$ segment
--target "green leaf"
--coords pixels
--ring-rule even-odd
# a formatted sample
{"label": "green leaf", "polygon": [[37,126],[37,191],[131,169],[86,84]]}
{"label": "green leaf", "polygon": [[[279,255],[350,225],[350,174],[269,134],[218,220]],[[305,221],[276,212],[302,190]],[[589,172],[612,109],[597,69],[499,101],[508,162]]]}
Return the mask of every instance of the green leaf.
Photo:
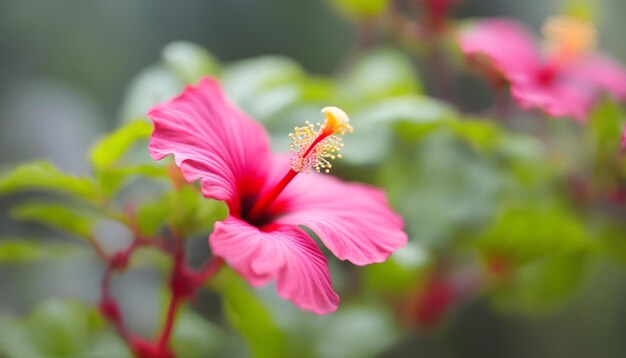
{"label": "green leaf", "polygon": [[337,7],[341,11],[350,17],[365,20],[371,19],[381,14],[388,7],[388,0],[331,0],[331,3]]}
{"label": "green leaf", "polygon": [[[412,140],[421,139],[425,134],[429,134],[434,130],[445,130],[449,131],[457,138],[470,145],[474,150],[489,153],[497,149],[504,141],[505,135],[501,129],[493,123],[484,119],[464,118],[460,121],[452,108],[444,104],[437,106],[437,101],[427,98],[426,102],[431,107],[424,107],[421,111],[421,116],[412,118],[408,121],[404,121],[398,128],[398,131],[402,137],[408,140]],[[429,122],[433,122],[431,126],[423,126]],[[418,108],[415,106],[413,112]]]}
{"label": "green leaf", "polygon": [[13,217],[17,219],[33,221],[37,222],[59,229],[69,232],[83,238],[91,238],[92,218],[86,215],[83,212],[79,213],[61,204],[35,203],[29,203],[23,204],[15,208],[11,212]]}
{"label": "green leaf", "polygon": [[402,293],[415,287],[419,282],[420,275],[428,265],[430,261],[426,252],[422,247],[414,243],[409,243],[403,248],[394,253],[389,259],[382,263],[378,264],[368,265],[365,269],[365,277],[367,281],[366,288],[391,293]]}
{"label": "green leaf", "polygon": [[521,273],[524,281],[523,295],[526,307],[533,310],[549,309],[564,299],[572,295],[580,286],[583,279],[587,262],[587,256],[585,252],[578,251],[556,255],[547,260],[536,265],[532,265]]}
{"label": "green leaf", "polygon": [[142,139],[147,139],[150,135],[152,131],[152,125],[144,120],[136,120],[125,125],[103,138],[91,151],[91,159],[93,166],[97,169],[101,170],[116,166],[119,160],[136,141]]}
{"label": "green leaf", "polygon": [[403,95],[376,101],[371,104],[365,105],[359,110],[351,114],[351,119],[356,131],[345,138],[345,146],[343,150],[343,157],[348,162],[360,164],[367,164],[379,162],[387,158],[391,150],[397,146],[396,140],[398,136],[412,140],[433,129],[441,126],[455,116],[454,110],[444,103],[427,97],[415,95]]}
{"label": "green leaf", "polygon": [[538,203],[532,203],[526,206],[510,207],[503,210],[488,229],[472,243],[475,247],[488,258],[503,259],[514,265],[522,265],[534,260],[559,253],[583,249],[588,245],[584,228],[579,219],[564,209],[542,205]]}
{"label": "green leaf", "polygon": [[143,120],[139,120],[128,123],[101,140],[93,149],[91,153],[91,160],[96,172],[96,177],[102,193],[105,198],[110,198],[132,179],[138,176],[153,178],[163,178],[167,177],[167,171],[165,167],[150,162],[149,164],[124,164],[120,163],[121,159],[137,141],[147,139],[150,135],[152,131],[152,125]]}
{"label": "green leaf", "polygon": [[395,326],[391,315],[383,307],[371,306],[356,307],[352,306],[343,309],[327,317],[326,321],[321,324],[316,331],[316,349],[319,357],[337,357],[348,358],[371,357],[379,356],[392,347],[400,337],[400,333]]}
{"label": "green leaf", "polygon": [[31,332],[31,338],[40,352],[54,356],[65,355],[69,355],[77,352],[84,351],[87,347],[89,332],[93,324],[103,324],[94,313],[86,312],[82,305],[71,301],[48,301],[35,309],[30,315],[27,321]]}
{"label": "green leaf", "polygon": [[534,137],[529,136],[508,134],[501,140],[497,149],[497,155],[503,157],[507,163],[509,172],[508,174],[512,174],[520,185],[525,185],[536,184],[541,186],[551,182],[558,173],[558,170],[549,162],[545,161],[546,151],[544,144]]}
{"label": "green leaf", "polygon": [[189,310],[184,310],[179,313],[172,335],[172,346],[174,351],[178,357],[193,358],[200,358],[214,356],[217,350],[225,337],[222,330],[199,315]]}
{"label": "green leaf", "polygon": [[45,356],[39,352],[30,339],[28,330],[22,322],[12,317],[5,317],[0,314],[0,356],[8,358],[20,358],[24,357],[35,358],[45,358]]}
{"label": "green leaf", "polygon": [[144,204],[138,211],[136,220],[141,232],[148,236],[154,236],[163,225],[167,224],[173,227],[177,233],[183,236],[193,235],[198,233],[212,230],[213,225],[216,221],[225,217],[227,212],[226,207],[223,203],[203,197],[193,186],[183,186],[180,190],[166,193],[164,196],[155,201]]}
{"label": "green leaf", "polygon": [[180,79],[184,83],[196,83],[201,77],[216,73],[218,66],[217,60],[204,48],[196,44],[182,41],[179,41],[168,44],[163,50],[162,55],[164,61]]}
{"label": "green leaf", "polygon": [[306,77],[301,67],[291,59],[277,56],[264,56],[256,58],[240,61],[228,66],[222,74],[222,81],[228,96],[255,118],[262,121],[270,119],[278,113],[301,99],[303,95]]}
{"label": "green leaf", "polygon": [[222,270],[218,278],[218,284],[224,297],[224,310],[227,318],[232,327],[236,329],[246,340],[251,352],[254,357],[285,357],[285,336],[278,328],[273,321],[268,311],[258,299],[250,292],[246,284],[233,272],[229,270]]}
{"label": "green leaf", "polygon": [[562,14],[593,23],[599,21],[598,16],[599,8],[601,5],[596,2],[592,0],[569,0],[564,3],[564,7],[561,11]]}
{"label": "green leaf", "polygon": [[159,164],[146,164],[132,165],[119,168],[109,168],[99,172],[97,176],[101,191],[105,198],[109,198],[119,191],[123,187],[138,177],[141,177],[157,179],[163,179],[167,178],[167,168]]}
{"label": "green leaf", "polygon": [[152,237],[158,233],[159,229],[165,225],[168,221],[168,217],[171,212],[171,199],[169,193],[158,200],[151,202],[144,203],[137,211],[136,218],[136,222],[141,234],[147,237]]}
{"label": "green leaf", "polygon": [[382,125],[399,122],[406,122],[413,125],[419,125],[442,122],[453,118],[457,115],[452,108],[445,103],[435,99],[424,96],[410,94],[383,99],[365,107],[355,115],[359,118],[355,123],[371,124]]}
{"label": "green leaf", "polygon": [[0,239],[0,263],[26,263],[34,261],[63,257],[76,251],[77,247],[73,245],[45,243],[39,242],[28,241],[24,239],[9,239]]}
{"label": "green leaf", "polygon": [[216,220],[225,218],[227,211],[224,203],[214,200],[205,198],[191,186],[185,186],[180,191],[174,192],[170,200],[171,207],[169,214],[168,221],[180,233],[185,236],[196,234],[202,231],[211,231]]}
{"label": "green leaf", "polygon": [[63,193],[77,196],[90,201],[95,201],[99,198],[98,191],[92,180],[88,178],[71,176],[61,172],[50,164],[46,162],[31,162],[19,166],[9,173],[0,176],[0,194],[30,190],[43,190]]}
{"label": "green leaf", "polygon": [[605,99],[593,112],[590,118],[589,123],[592,135],[593,145],[598,156],[604,160],[613,161],[620,148],[620,134],[623,128],[623,122],[624,114],[622,108],[616,103]]}
{"label": "green leaf", "polygon": [[453,240],[461,240],[486,221],[491,218],[496,207],[498,195],[503,187],[503,176],[488,159],[477,155],[459,143],[459,139],[447,130],[433,132],[415,144],[396,141],[394,150],[384,161],[381,170],[379,182],[383,184],[396,208],[408,218],[406,224],[409,236],[415,238],[422,245],[441,248],[449,247]]}
{"label": "green leaf", "polygon": [[604,224],[600,231],[597,234],[597,244],[596,248],[602,253],[615,260],[623,265],[626,265],[626,238],[624,235],[624,228],[614,225]]}
{"label": "green leaf", "polygon": [[499,146],[502,141],[503,135],[501,129],[491,122],[484,120],[466,120],[462,121],[450,122],[450,126],[454,133],[464,140],[472,145],[474,149],[486,151],[493,150]]}
{"label": "green leaf", "polygon": [[118,338],[105,329],[105,325],[95,309],[74,301],[49,300],[37,307],[23,320],[8,318],[0,318],[0,351],[3,357],[16,358],[27,357],[31,358],[48,357],[111,357],[130,358],[131,354]]}
{"label": "green leaf", "polygon": [[122,124],[123,123],[145,117],[147,111],[155,105],[170,99],[177,95],[183,89],[184,84],[172,70],[165,65],[157,64],[145,69],[133,78],[127,88],[124,96],[125,100],[120,115]]}
{"label": "green leaf", "polygon": [[419,80],[412,63],[406,55],[388,48],[383,48],[368,53],[356,63],[348,74],[346,79],[341,82],[343,85],[343,92],[347,98],[363,103],[370,101],[384,99],[388,100],[395,96],[420,93],[421,89],[419,85]]}
{"label": "green leaf", "polygon": [[567,252],[561,252],[524,266],[517,270],[505,281],[495,286],[491,296],[500,308],[521,310],[527,312],[542,313],[556,308],[559,303],[573,295],[581,285],[585,275],[588,261],[588,253],[580,250],[575,250]]}
{"label": "green leaf", "polygon": [[171,272],[172,266],[172,259],[169,255],[159,248],[147,246],[136,250],[131,259],[129,267],[130,268],[146,267],[155,268],[165,275]]}

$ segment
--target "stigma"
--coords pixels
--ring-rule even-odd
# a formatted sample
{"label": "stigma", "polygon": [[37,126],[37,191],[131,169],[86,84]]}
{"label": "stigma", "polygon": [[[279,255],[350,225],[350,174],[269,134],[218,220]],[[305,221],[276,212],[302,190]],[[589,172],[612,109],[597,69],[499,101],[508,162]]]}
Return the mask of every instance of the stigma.
{"label": "stigma", "polygon": [[586,20],[567,16],[554,16],[547,19],[543,28],[543,34],[547,41],[548,48],[560,61],[564,62],[569,61],[587,53],[594,48],[597,42],[597,33],[595,28],[591,22]]}
{"label": "stigma", "polygon": [[291,169],[298,173],[303,172],[308,173],[312,168],[318,172],[322,172],[329,173],[332,166],[332,161],[341,157],[340,151],[343,146],[342,137],[346,134],[351,133],[353,130],[349,123],[349,117],[344,111],[336,107],[325,107],[320,111],[326,116],[323,122],[314,124],[306,121],[304,126],[294,128],[294,132],[289,135],[291,141],[289,149],[291,154]]}

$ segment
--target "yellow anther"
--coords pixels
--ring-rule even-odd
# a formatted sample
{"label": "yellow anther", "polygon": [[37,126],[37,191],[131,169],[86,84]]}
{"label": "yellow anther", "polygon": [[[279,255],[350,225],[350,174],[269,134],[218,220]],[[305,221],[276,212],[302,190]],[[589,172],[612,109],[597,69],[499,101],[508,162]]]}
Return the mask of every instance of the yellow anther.
{"label": "yellow anther", "polygon": [[588,52],[595,47],[597,40],[597,32],[592,23],[583,19],[560,15],[551,17],[546,20],[543,29],[543,33],[548,43],[548,48],[556,54],[561,60],[565,61],[570,60]]}
{"label": "yellow anther", "polygon": [[337,107],[331,106],[322,109],[321,111],[326,117],[324,123],[324,130],[333,133],[338,133],[344,135],[351,132],[352,128],[349,123],[349,117],[344,111]]}
{"label": "yellow anther", "polygon": [[326,115],[325,122],[314,125],[307,120],[304,126],[294,128],[294,132],[289,135],[291,141],[289,148],[292,155],[291,163],[293,171],[300,172],[309,172],[310,168],[314,168],[318,172],[322,172],[329,173],[332,165],[329,161],[342,157],[338,153],[343,145],[341,136],[352,131],[347,114],[342,110],[336,107],[326,107],[321,111]]}

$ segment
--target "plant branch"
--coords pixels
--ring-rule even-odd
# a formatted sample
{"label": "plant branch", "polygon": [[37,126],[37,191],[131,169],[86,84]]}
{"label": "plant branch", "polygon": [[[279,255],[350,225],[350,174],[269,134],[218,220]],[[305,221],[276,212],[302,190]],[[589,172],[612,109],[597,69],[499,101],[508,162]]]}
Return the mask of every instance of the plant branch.
{"label": "plant branch", "polygon": [[202,286],[215,275],[224,264],[224,260],[220,257],[216,257],[211,260],[205,263],[202,268],[198,271],[197,276],[197,285]]}
{"label": "plant branch", "polygon": [[164,324],[158,339],[157,348],[158,352],[166,352],[168,349],[169,342],[179,307],[181,306],[183,298],[176,295],[172,295],[168,308]]}

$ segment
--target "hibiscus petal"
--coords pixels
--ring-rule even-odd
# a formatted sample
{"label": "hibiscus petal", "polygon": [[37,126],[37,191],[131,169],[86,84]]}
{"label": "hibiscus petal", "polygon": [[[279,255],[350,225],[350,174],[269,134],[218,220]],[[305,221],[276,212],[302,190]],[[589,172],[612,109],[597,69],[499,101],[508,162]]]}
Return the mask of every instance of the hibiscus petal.
{"label": "hibiscus petal", "polygon": [[521,107],[526,109],[535,108],[541,109],[551,116],[556,117],[570,117],[579,121],[583,121],[587,119],[591,110],[593,101],[593,93],[575,84],[562,82],[557,82],[550,84],[544,84],[529,80],[527,81],[515,81],[511,83],[511,92],[512,96]]}
{"label": "hibiscus petal", "polygon": [[149,149],[153,159],[158,160],[172,153],[176,163],[180,168],[186,180],[190,182],[200,180],[203,194],[207,197],[226,201],[233,215],[239,215],[241,198],[257,193],[263,184],[267,169],[265,163],[272,160],[266,132],[260,124],[247,117],[226,99],[218,82],[211,78],[205,78],[196,86],[187,86],[182,94],[168,102],[156,106],[149,111],[148,116],[153,120],[155,128],[150,141]]}
{"label": "hibiscus petal", "polygon": [[257,287],[265,284],[272,280],[276,280],[276,290],[279,296],[290,301],[299,308],[319,314],[323,314],[335,311],[339,303],[339,298],[332,288],[329,271],[326,260],[314,241],[300,228],[292,226],[275,225],[267,231],[262,231],[235,217],[229,216],[225,221],[216,223],[214,233],[208,238],[214,254],[225,259],[227,263],[253,285]]}
{"label": "hibiscus petal", "polygon": [[590,85],[594,86],[598,89],[606,91],[610,93],[618,99],[622,100],[626,100],[626,72],[622,66],[615,60],[605,55],[597,54],[592,56],[588,56],[572,63],[564,69],[564,74],[573,80],[578,81],[580,86]]}
{"label": "hibiscus petal", "polygon": [[503,18],[480,21],[462,30],[457,37],[462,51],[469,56],[481,55],[486,57],[490,62],[502,75],[508,79],[519,74],[532,72],[540,66],[541,61],[533,38],[522,25],[513,20]]}
{"label": "hibiscus petal", "polygon": [[276,223],[307,226],[315,233],[335,256],[342,260],[347,260],[357,265],[383,262],[392,253],[406,244],[407,236],[403,229],[403,219],[390,208],[383,191],[366,185],[343,182],[331,176],[314,173],[309,174],[300,174],[286,189],[277,200],[276,205],[285,213],[276,219]]}

